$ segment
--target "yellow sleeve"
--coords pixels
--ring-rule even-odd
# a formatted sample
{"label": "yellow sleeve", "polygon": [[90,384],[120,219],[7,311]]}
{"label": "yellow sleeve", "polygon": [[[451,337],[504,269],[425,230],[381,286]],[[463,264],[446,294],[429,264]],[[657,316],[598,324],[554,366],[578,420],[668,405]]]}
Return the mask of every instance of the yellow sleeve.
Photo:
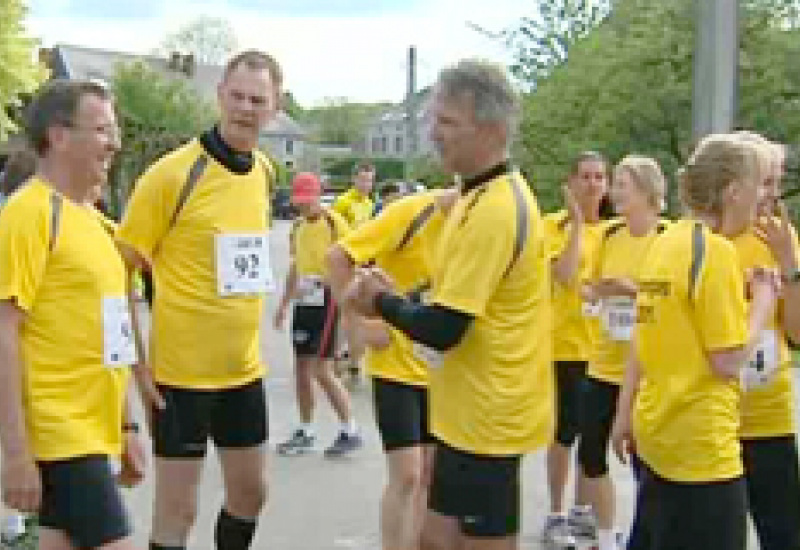
{"label": "yellow sleeve", "polygon": [[335,227],[336,227],[336,236],[333,240],[333,242],[346,236],[351,232],[351,226],[346,219],[337,212],[333,211],[335,212],[331,212]]}
{"label": "yellow sleeve", "polygon": [[468,212],[462,225],[448,239],[446,249],[440,249],[439,253],[447,258],[442,272],[437,274],[433,302],[478,317],[484,315],[488,302],[497,289],[512,259],[516,235],[516,228],[513,216],[508,216],[506,209],[498,208],[496,204],[479,202]]}
{"label": "yellow sleeve", "polygon": [[369,219],[338,242],[356,264],[364,264],[385,253],[396,250],[413,219],[414,209],[414,204],[402,199],[390,204],[380,212],[377,217]]}
{"label": "yellow sleeve", "polygon": [[567,242],[565,231],[561,224],[565,218],[563,212],[557,212],[544,217],[545,243],[546,256],[552,261],[556,259],[563,251]]}
{"label": "yellow sleeve", "polygon": [[175,209],[179,190],[186,178],[186,173],[182,178],[165,158],[151,166],[137,181],[117,232],[117,240],[130,246],[147,259],[152,260],[153,255],[159,244],[169,229],[171,218]]}
{"label": "yellow sleeve", "polygon": [[3,266],[0,270],[0,300],[14,299],[22,310],[29,312],[33,305],[44,276],[49,250],[51,217],[49,201],[43,205],[41,201],[13,201],[6,205],[0,218],[0,260]]}
{"label": "yellow sleeve", "polygon": [[338,197],[331,206],[332,210],[342,216],[348,223],[352,223],[351,215],[352,215],[350,204],[352,200],[351,197],[351,193],[348,191]]}
{"label": "yellow sleeve", "polygon": [[711,351],[729,349],[746,345],[748,336],[747,315],[747,307],[744,294],[744,284],[737,253],[731,243],[720,242],[720,238],[706,238],[707,248],[698,280],[694,301],[693,314],[704,350]]}

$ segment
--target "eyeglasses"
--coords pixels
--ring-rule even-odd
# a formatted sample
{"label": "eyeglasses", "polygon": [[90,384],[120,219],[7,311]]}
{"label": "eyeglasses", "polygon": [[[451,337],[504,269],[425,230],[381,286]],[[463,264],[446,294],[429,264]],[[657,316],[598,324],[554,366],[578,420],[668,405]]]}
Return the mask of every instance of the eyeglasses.
{"label": "eyeglasses", "polygon": [[121,134],[120,128],[116,125],[81,126],[71,122],[66,122],[62,125],[78,132],[101,134],[116,142],[120,142]]}

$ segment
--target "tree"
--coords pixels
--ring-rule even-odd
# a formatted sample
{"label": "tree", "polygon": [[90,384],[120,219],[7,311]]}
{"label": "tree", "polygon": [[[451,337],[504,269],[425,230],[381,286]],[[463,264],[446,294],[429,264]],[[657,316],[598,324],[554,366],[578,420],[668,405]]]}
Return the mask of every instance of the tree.
{"label": "tree", "polygon": [[525,83],[533,85],[549,76],[555,68],[567,61],[570,48],[584,39],[606,19],[612,6],[612,0],[539,0],[536,6],[536,11],[532,16],[522,18],[516,26],[497,32],[490,31],[471,23],[472,27],[488,37],[501,41],[513,53],[514,61],[510,67],[512,74]]}
{"label": "tree", "polygon": [[[601,150],[615,161],[625,154],[635,152],[652,156],[660,161],[669,176],[684,162],[691,143],[692,92],[694,33],[694,0],[617,0],[612,11],[603,24],[571,48],[568,62],[554,68],[550,75],[537,83],[536,89],[525,98],[525,114],[521,139],[521,163],[531,175],[545,209],[555,208],[561,201],[560,186],[566,176],[570,160],[583,149]],[[790,140],[800,132],[800,78],[793,62],[800,53],[800,32],[772,11],[777,0],[751,0],[741,5],[741,29],[738,125],[761,132],[774,139]],[[673,209],[677,206],[673,185],[671,201]]]}
{"label": "tree", "polygon": [[325,98],[319,106],[307,109],[302,113],[301,121],[312,130],[314,140],[321,143],[343,145],[352,145],[362,139],[364,130],[369,120],[387,108],[388,104],[371,104],[353,103],[343,97]]}
{"label": "tree", "polygon": [[193,54],[197,61],[205,64],[220,65],[224,63],[226,59],[238,49],[238,44],[235,33],[229,22],[221,18],[206,16],[200,16],[173,33],[164,38],[159,49],[159,53],[166,55],[176,52],[187,54]]}
{"label": "tree", "polygon": [[117,108],[122,129],[122,149],[117,156],[111,179],[111,206],[113,213],[118,213],[120,205],[128,195],[133,182],[149,164],[167,151],[186,141],[211,125],[216,118],[216,107],[191,88],[185,80],[168,77],[149,67],[143,61],[117,66],[112,85],[116,98]]}
{"label": "tree", "polygon": [[4,0],[0,5],[0,140],[4,140],[10,132],[16,130],[17,126],[7,110],[13,110],[20,105],[20,95],[31,93],[44,81],[47,75],[45,68],[35,58],[36,41],[26,36],[22,23],[26,10],[22,0]]}

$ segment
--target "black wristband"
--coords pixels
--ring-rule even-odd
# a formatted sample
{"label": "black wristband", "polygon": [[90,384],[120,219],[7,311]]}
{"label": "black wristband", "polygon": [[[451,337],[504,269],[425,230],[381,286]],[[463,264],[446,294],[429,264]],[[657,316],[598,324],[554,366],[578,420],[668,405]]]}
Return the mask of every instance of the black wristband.
{"label": "black wristband", "polygon": [[379,316],[391,324],[393,320],[397,319],[400,308],[404,301],[400,296],[387,292],[379,292],[375,297],[374,307]]}

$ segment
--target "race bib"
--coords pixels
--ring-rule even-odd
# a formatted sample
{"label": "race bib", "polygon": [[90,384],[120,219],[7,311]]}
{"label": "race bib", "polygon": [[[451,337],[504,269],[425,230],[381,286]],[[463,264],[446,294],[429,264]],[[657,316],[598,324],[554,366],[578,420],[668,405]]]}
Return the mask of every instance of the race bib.
{"label": "race bib", "polygon": [[599,301],[591,302],[584,300],[582,302],[582,313],[583,317],[590,318],[595,318],[600,316],[601,310],[601,306]]}
{"label": "race bib", "polygon": [[256,295],[274,291],[275,285],[269,259],[269,242],[267,233],[216,234],[217,283],[219,296],[226,297],[241,295]]}
{"label": "race bib", "polygon": [[771,383],[778,371],[780,366],[780,353],[779,336],[775,330],[763,330],[759,335],[758,342],[749,360],[743,369],[741,377],[743,389],[746,391],[751,389],[763,387]]}
{"label": "race bib", "polygon": [[444,355],[440,352],[415,341],[413,343],[413,353],[416,358],[426,364],[429,368],[436,369],[440,368],[444,362]]}
{"label": "race bib", "polygon": [[103,344],[104,364],[111,368],[129,366],[136,363],[137,358],[132,323],[126,297],[104,297],[102,314],[103,324]]}
{"label": "race bib", "polygon": [[298,305],[310,307],[323,307],[325,304],[325,298],[326,286],[324,282],[320,277],[302,277],[298,282]]}
{"label": "race bib", "polygon": [[603,300],[601,317],[605,331],[612,340],[626,342],[631,340],[636,321],[636,304],[634,299],[622,297],[611,297]]}

